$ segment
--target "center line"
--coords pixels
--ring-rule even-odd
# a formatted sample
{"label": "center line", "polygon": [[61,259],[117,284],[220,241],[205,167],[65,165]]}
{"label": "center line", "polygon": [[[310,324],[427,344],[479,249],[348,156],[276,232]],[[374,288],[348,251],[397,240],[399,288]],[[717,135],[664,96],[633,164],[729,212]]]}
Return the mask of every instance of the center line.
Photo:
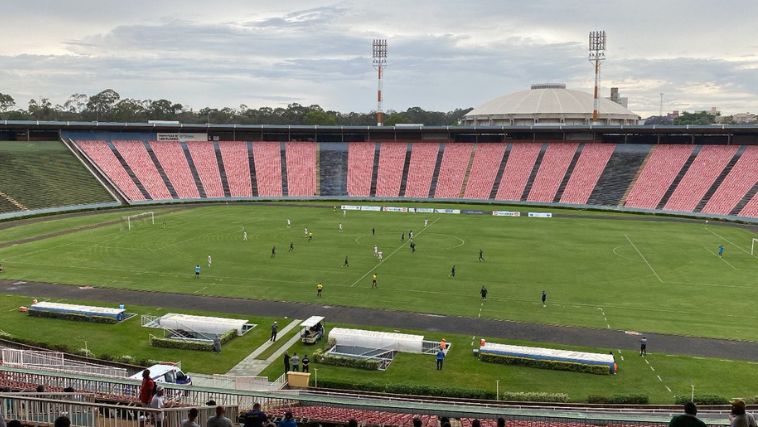
{"label": "center line", "polygon": [[633,247],[656,277],[660,283],[664,283],[664,282],[645,257],[637,247],[632,241],[627,234],[623,234],[629,242]]}
{"label": "center line", "polygon": [[[372,268],[352,284],[350,286],[351,288],[354,287],[362,280],[381,265],[405,246],[410,240],[407,242],[402,244],[391,253],[383,260],[377,263],[377,265]],[[438,221],[442,218],[440,217],[433,221],[429,226],[418,232],[416,236],[420,236],[423,232],[430,228]]]}

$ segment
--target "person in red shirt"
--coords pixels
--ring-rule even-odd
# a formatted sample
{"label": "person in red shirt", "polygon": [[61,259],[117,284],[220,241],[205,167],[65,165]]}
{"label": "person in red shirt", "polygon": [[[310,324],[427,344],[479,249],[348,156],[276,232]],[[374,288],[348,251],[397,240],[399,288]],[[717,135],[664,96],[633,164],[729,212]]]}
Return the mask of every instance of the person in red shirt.
{"label": "person in red shirt", "polygon": [[143,378],[139,393],[139,399],[141,403],[145,406],[149,405],[153,397],[156,387],[155,382],[151,379],[150,375],[150,371],[147,369],[143,371]]}

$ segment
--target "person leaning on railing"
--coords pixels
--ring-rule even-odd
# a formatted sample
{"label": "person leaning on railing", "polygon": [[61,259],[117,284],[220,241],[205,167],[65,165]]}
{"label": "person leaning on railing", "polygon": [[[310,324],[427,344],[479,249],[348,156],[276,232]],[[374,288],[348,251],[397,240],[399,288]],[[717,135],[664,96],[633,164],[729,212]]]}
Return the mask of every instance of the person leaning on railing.
{"label": "person leaning on railing", "polygon": [[729,418],[731,423],[731,427],[758,427],[755,419],[753,415],[746,412],[746,405],[743,399],[733,399],[731,402],[731,410]]}
{"label": "person leaning on railing", "polygon": [[207,427],[234,427],[230,419],[224,416],[225,410],[223,406],[216,406],[216,416],[209,418],[207,422]]}
{"label": "person leaning on railing", "polygon": [[701,420],[696,417],[697,413],[697,408],[694,402],[689,402],[685,403],[684,408],[684,414],[674,416],[669,423],[669,427],[706,427],[706,424]]}

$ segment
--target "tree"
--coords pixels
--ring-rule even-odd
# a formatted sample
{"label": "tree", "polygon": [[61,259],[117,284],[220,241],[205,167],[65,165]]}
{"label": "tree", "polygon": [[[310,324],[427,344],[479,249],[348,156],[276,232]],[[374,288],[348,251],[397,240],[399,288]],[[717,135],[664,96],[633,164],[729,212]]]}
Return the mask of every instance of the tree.
{"label": "tree", "polygon": [[713,124],[715,121],[716,115],[710,113],[706,111],[703,111],[694,113],[684,112],[678,117],[674,119],[674,125],[706,125]]}
{"label": "tree", "polygon": [[63,105],[63,110],[72,113],[78,114],[84,111],[87,105],[89,98],[84,94],[72,94],[69,98]]}
{"label": "tree", "polygon": [[56,119],[56,111],[48,98],[41,97],[39,100],[31,99],[28,105],[28,111],[32,118],[39,120],[52,120]]}
{"label": "tree", "polygon": [[15,105],[15,101],[13,97],[11,95],[0,93],[0,112],[4,112],[14,107]]}
{"label": "tree", "polygon": [[116,104],[120,99],[120,95],[115,91],[111,89],[107,89],[89,98],[89,100],[86,105],[88,112],[97,120],[106,120],[112,118],[112,113]]}

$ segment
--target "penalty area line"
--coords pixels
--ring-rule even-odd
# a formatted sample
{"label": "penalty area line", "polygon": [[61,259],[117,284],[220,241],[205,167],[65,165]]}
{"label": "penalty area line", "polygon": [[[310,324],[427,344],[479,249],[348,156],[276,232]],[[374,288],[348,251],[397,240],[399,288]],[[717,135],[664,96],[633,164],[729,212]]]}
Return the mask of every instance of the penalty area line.
{"label": "penalty area line", "polygon": [[[398,247],[392,252],[383,260],[378,262],[374,267],[369,270],[363,275],[353,283],[350,286],[351,288],[354,287],[366,277],[380,266],[386,261],[399,251],[406,246],[407,242],[405,242]],[[438,218],[432,222],[429,226],[420,231],[416,236],[420,236],[421,234],[432,226],[442,218]],[[407,241],[410,242],[410,239]]]}
{"label": "penalty area line", "polygon": [[627,234],[624,234],[625,237],[633,247],[656,277],[660,283],[664,283],[664,282],[645,257],[633,242]]}
{"label": "penalty area line", "polygon": [[712,234],[720,238],[739,249],[743,252],[751,256],[755,256],[750,254],[750,252],[740,246],[729,240],[717,233],[711,230],[710,228],[706,227],[706,230],[710,232]]}

